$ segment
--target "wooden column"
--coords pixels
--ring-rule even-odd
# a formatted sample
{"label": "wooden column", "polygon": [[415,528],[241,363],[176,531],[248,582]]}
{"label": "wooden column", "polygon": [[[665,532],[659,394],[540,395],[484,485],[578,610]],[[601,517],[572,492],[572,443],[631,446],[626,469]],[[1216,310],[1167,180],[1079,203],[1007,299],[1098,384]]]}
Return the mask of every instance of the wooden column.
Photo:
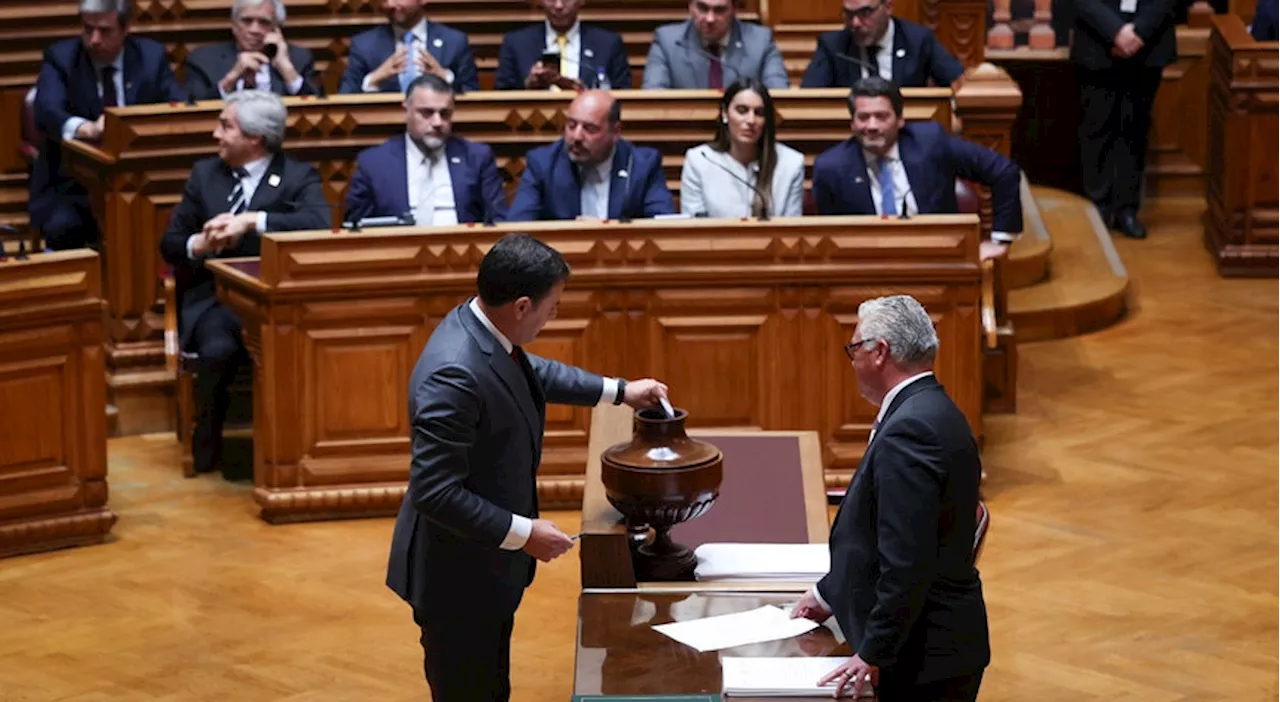
{"label": "wooden column", "polygon": [[0,262],[0,418],[0,557],[104,541],[117,516],[107,507],[105,383],[102,343],[104,336],[99,259],[92,251],[81,250],[36,255],[30,260]]}

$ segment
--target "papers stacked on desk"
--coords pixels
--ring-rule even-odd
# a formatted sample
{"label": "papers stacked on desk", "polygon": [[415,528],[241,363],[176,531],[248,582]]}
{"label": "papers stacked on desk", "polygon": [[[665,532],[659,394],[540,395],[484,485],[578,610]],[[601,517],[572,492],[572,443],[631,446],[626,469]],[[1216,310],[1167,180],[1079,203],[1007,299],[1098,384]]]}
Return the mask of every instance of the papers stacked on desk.
{"label": "papers stacked on desk", "polygon": [[[800,657],[778,658],[722,657],[721,662],[723,677],[723,694],[728,697],[832,697],[836,684],[820,687],[816,683],[829,673],[848,661],[848,657]],[[872,685],[865,681],[858,697],[873,697]],[[851,687],[844,690],[844,696],[851,696]]]}
{"label": "papers stacked on desk", "polygon": [[775,606],[764,606],[754,610],[654,626],[653,629],[673,639],[702,652],[712,651],[744,645],[785,639],[800,635],[817,628],[819,624],[806,619],[791,619],[788,611]]}
{"label": "papers stacked on desk", "polygon": [[818,582],[830,569],[828,544],[786,544],[706,543],[694,549],[697,562],[694,575],[698,581],[718,581]]}

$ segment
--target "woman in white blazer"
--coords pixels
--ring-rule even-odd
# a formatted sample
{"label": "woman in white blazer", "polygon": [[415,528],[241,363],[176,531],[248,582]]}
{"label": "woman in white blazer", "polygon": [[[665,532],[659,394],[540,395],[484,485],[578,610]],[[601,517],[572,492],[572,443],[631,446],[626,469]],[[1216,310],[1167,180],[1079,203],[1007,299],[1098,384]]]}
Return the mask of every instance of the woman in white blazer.
{"label": "woman in white blazer", "polygon": [[775,113],[768,89],[757,81],[747,78],[735,82],[726,89],[722,99],[716,134],[714,140],[687,150],[682,171],[680,197],[682,214],[695,216],[722,217],[801,216],[803,212],[804,160],[801,153],[776,141]]}

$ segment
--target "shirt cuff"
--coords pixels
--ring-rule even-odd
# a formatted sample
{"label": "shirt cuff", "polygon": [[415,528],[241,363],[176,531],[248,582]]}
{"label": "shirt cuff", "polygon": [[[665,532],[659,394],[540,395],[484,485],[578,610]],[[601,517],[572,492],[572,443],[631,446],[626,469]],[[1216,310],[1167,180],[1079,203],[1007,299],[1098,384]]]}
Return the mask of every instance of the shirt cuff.
{"label": "shirt cuff", "polygon": [[202,234],[193,234],[188,237],[186,241],[186,249],[188,260],[197,260],[197,257],[194,252],[194,242],[196,237]]}
{"label": "shirt cuff", "polygon": [[1018,234],[998,231],[993,231],[991,235],[991,240],[1001,243],[1012,243],[1018,238]]}
{"label": "shirt cuff", "polygon": [[67,119],[64,123],[62,128],[61,135],[63,140],[69,140],[74,139],[79,126],[87,122],[84,118],[74,116]]}
{"label": "shirt cuff", "polygon": [[[216,83],[219,94],[222,99],[225,99],[230,93],[224,90],[220,80]],[[239,87],[239,81],[237,81],[236,88],[238,91]]]}
{"label": "shirt cuff", "polygon": [[597,406],[609,404],[613,404],[617,394],[618,380],[615,378],[605,377],[603,380],[603,385],[600,398],[597,403]]}
{"label": "shirt cuff", "polygon": [[532,521],[528,518],[513,513],[508,533],[500,545],[500,549],[513,551],[522,549],[528,541],[532,528]]}
{"label": "shirt cuff", "polygon": [[267,212],[263,211],[259,211],[257,214],[255,226],[258,233],[263,234],[267,233]]}
{"label": "shirt cuff", "polygon": [[455,80],[455,73],[450,69],[445,68],[445,79],[449,84],[453,84]]}
{"label": "shirt cuff", "polygon": [[831,613],[832,609],[822,596],[816,584],[811,591],[815,599],[822,608]]}
{"label": "shirt cuff", "polygon": [[285,86],[288,94],[291,95],[298,95],[304,83],[304,79],[300,73],[296,78]]}
{"label": "shirt cuff", "polygon": [[362,81],[361,88],[363,92],[370,93],[379,92],[379,87],[371,81],[371,74],[367,74]]}

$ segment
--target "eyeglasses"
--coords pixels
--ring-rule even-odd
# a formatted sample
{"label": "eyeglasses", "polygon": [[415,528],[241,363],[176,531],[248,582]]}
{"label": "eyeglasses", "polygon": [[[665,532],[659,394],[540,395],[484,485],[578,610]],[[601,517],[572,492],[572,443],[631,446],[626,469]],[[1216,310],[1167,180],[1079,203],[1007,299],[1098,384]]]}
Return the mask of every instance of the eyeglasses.
{"label": "eyeglasses", "polygon": [[861,339],[844,345],[844,351],[849,360],[853,362],[857,350],[863,347],[869,342],[873,343],[877,341],[877,339]]}
{"label": "eyeglasses", "polygon": [[842,14],[845,22],[850,22],[856,19],[866,21],[881,7],[883,3],[878,3],[874,5],[869,5],[853,10],[846,8],[842,8]]}

